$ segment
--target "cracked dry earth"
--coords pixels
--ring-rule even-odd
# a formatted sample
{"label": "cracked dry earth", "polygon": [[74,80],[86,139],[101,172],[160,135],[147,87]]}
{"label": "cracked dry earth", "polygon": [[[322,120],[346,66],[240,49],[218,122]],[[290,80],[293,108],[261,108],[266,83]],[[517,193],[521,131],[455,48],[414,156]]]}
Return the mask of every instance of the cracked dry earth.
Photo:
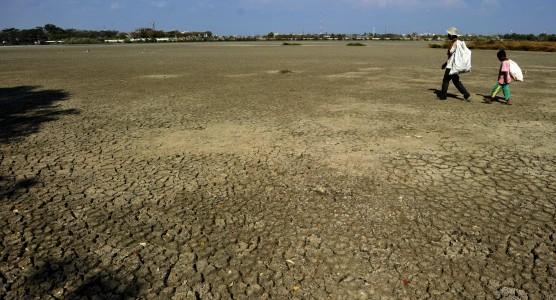
{"label": "cracked dry earth", "polygon": [[427,49],[425,44],[391,42],[353,48],[333,43],[307,44],[296,48],[271,44],[197,44],[0,48],[0,243],[0,298],[7,299],[524,299],[556,299],[556,91],[556,54],[515,52],[509,54],[526,70],[526,82],[513,84],[514,106],[480,103],[495,79],[498,65],[494,51],[474,51],[474,71],[461,77],[475,98],[468,104],[459,97],[437,102],[433,90],[441,85],[443,50]]}

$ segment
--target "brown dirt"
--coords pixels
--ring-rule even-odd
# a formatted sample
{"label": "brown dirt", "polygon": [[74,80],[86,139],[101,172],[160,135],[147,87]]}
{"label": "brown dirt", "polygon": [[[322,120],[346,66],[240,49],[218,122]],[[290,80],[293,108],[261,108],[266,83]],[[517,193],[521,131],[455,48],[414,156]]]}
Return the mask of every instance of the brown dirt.
{"label": "brown dirt", "polygon": [[[0,48],[0,299],[101,297],[105,298],[244,299],[287,298],[310,299],[551,299],[556,292],[556,148],[555,53],[509,52],[526,72],[526,82],[512,84],[515,105],[483,104],[481,94],[487,94],[496,77],[498,63],[494,51],[474,51],[474,71],[461,77],[475,98],[469,104],[460,97],[438,102],[433,92],[440,85],[444,52],[420,43],[379,42],[365,47],[347,47],[342,43],[314,43],[294,48],[270,44],[191,44]],[[286,74],[271,70],[293,70]]]}

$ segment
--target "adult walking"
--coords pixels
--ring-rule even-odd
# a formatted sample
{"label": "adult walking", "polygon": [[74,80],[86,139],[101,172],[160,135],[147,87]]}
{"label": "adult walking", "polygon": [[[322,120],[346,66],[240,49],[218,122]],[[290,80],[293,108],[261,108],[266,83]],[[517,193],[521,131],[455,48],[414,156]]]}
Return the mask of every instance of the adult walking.
{"label": "adult walking", "polygon": [[449,40],[452,41],[452,45],[447,53],[448,58],[441,68],[446,70],[445,71],[442,84],[442,88],[440,94],[438,95],[440,100],[447,100],[447,93],[450,81],[452,81],[454,85],[463,96],[466,101],[471,101],[471,96],[460,80],[459,74],[469,72],[471,69],[471,52],[467,47],[464,41],[458,40],[461,35],[458,29],[454,27],[452,27],[447,30]]}

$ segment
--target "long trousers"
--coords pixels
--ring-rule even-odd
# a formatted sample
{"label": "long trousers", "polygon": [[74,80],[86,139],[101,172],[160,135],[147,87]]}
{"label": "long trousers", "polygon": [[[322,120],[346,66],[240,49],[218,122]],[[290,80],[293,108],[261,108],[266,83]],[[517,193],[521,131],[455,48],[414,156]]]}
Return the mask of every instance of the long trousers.
{"label": "long trousers", "polygon": [[446,68],[444,76],[443,79],[442,88],[441,92],[439,96],[440,98],[444,99],[447,97],[447,93],[450,81],[452,81],[454,85],[458,90],[459,92],[463,94],[466,99],[470,97],[469,93],[461,82],[458,74],[450,75],[450,73],[451,69]]}
{"label": "long trousers", "polygon": [[511,95],[510,84],[501,84],[497,82],[494,86],[491,93],[491,97],[493,98],[497,96],[500,92],[502,90],[506,101],[511,99]]}

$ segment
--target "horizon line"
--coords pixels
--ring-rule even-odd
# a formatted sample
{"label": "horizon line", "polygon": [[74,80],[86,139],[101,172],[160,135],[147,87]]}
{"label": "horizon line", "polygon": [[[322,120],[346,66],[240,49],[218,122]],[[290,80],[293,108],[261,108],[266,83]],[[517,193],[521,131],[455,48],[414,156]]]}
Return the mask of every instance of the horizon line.
{"label": "horizon line", "polygon": [[[373,33],[372,30],[360,32],[327,31],[318,33],[316,32],[305,32],[305,30],[301,30],[301,32],[290,32],[271,31],[264,33],[227,33],[221,34],[209,29],[199,30],[167,29],[155,29],[147,27],[138,27],[132,30],[119,30],[114,28],[106,29],[108,28],[96,29],[87,28],[67,27],[59,27],[65,30],[99,31],[115,31],[119,33],[130,33],[142,29],[152,29],[158,31],[168,32],[172,31],[187,32],[210,32],[219,36],[262,36],[267,35],[270,33],[285,35],[312,35],[335,34],[347,34],[351,35],[358,34],[363,34],[384,35],[393,34],[406,35],[415,33],[425,35],[441,35],[439,36],[447,35],[447,33],[431,32],[418,32],[414,31],[410,32],[393,32]],[[537,33],[531,32],[515,32],[511,31],[503,33],[499,32],[495,33],[482,33],[470,32],[461,35],[466,36],[483,36],[506,35],[510,34],[527,35],[533,34],[534,35],[539,35],[543,34],[548,35],[554,35],[555,33],[550,33],[546,31]],[[38,27],[42,27],[52,23],[48,23],[41,26],[37,26],[25,28],[11,27],[1,27],[0,31],[11,29],[24,30],[34,29]],[[57,26],[59,25],[51,24]]]}

